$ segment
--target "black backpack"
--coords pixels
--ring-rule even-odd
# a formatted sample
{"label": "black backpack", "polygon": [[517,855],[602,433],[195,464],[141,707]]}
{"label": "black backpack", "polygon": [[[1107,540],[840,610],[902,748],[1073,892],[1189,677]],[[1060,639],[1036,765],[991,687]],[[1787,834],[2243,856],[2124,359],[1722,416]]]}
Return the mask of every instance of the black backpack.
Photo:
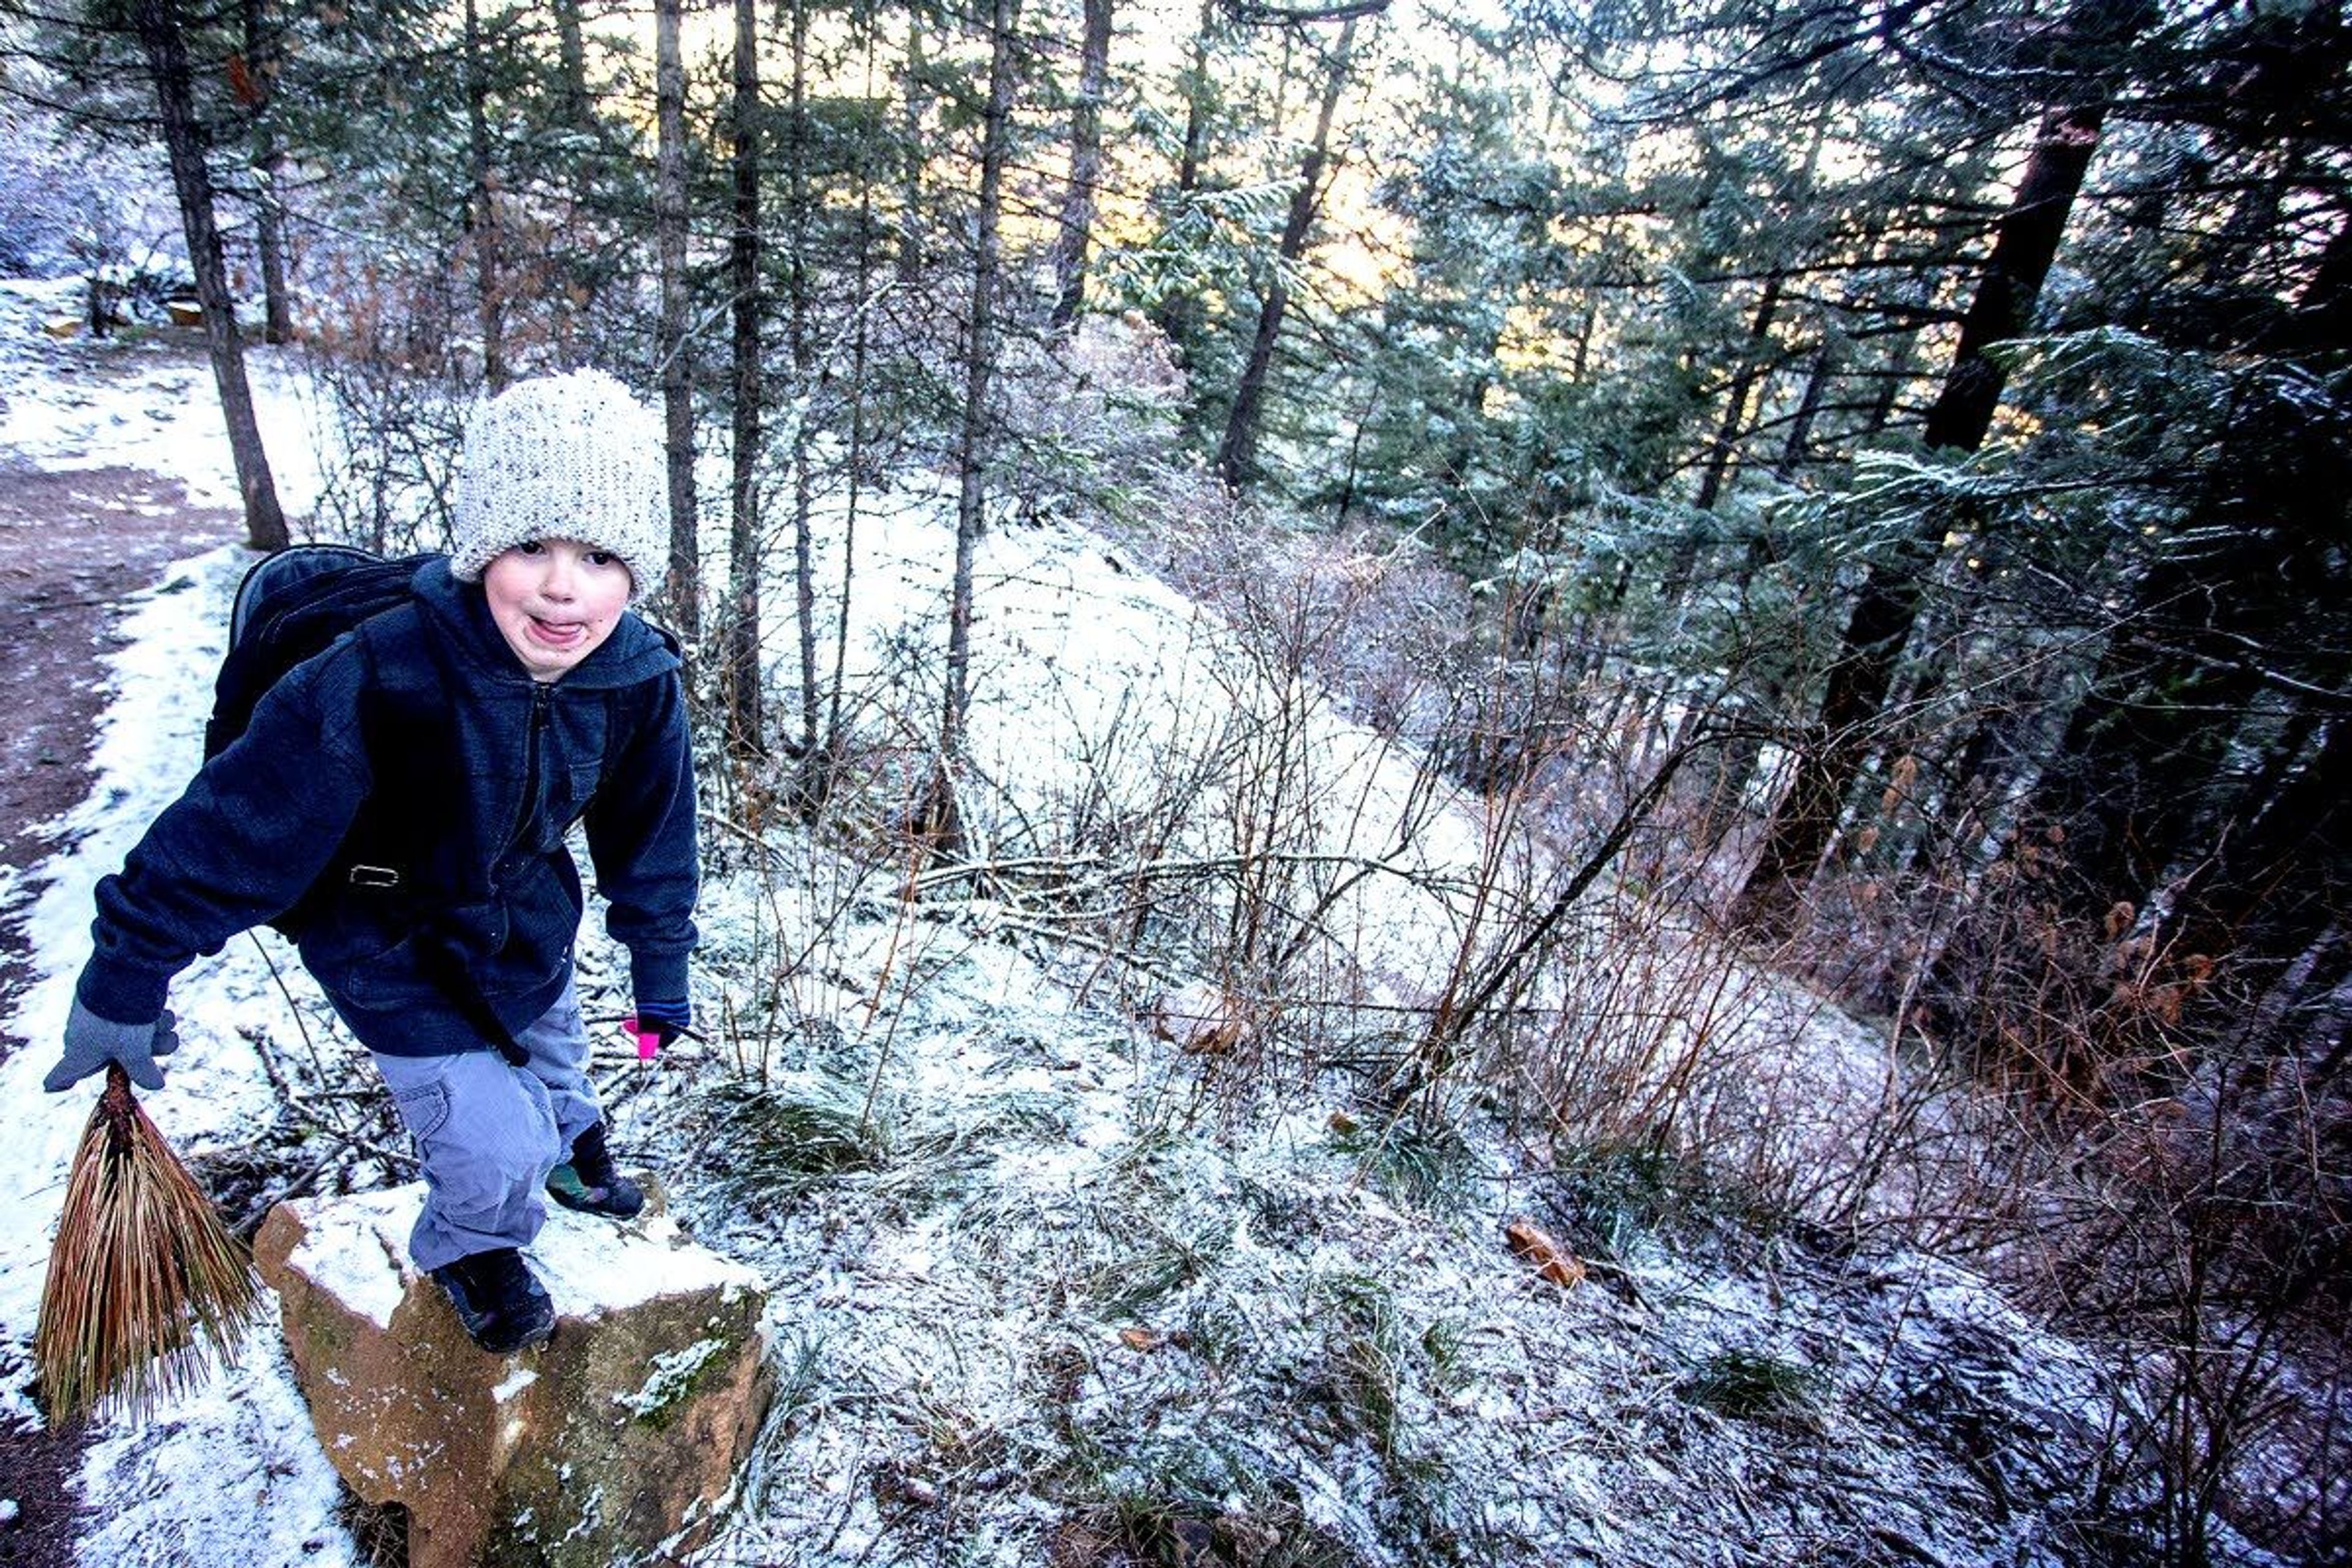
{"label": "black backpack", "polygon": [[216,679],[214,708],[206,725],[203,755],[210,760],[243,735],[262,696],[283,676],[369,618],[409,602],[411,581],[429,555],[390,559],[353,546],[310,543],[272,553],[247,571],[233,603],[227,651]]}
{"label": "black backpack", "polygon": [[[205,757],[211,760],[244,733],[260,700],[279,679],[362,624],[410,604],[412,580],[430,555],[388,558],[344,544],[293,546],[266,558],[247,572],[233,603],[228,640],[205,732]],[[414,900],[405,869],[414,858],[413,833],[394,829],[378,798],[406,803],[399,816],[414,821],[419,787],[395,777],[372,795],[317,883],[270,925],[297,938],[325,900],[349,887],[399,904],[414,926],[420,961],[459,1012],[510,1060],[520,1066],[519,1048],[434,924],[433,912]],[[428,733],[436,717],[421,697],[371,691],[362,721],[382,761],[442,753]]]}

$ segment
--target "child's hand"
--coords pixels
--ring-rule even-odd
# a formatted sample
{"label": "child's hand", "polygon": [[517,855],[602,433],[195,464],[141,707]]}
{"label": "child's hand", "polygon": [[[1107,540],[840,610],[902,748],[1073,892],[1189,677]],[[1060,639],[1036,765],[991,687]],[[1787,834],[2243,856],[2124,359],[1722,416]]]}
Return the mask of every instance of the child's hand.
{"label": "child's hand", "polygon": [[50,1093],[61,1092],[111,1062],[120,1062],[134,1083],[151,1091],[163,1088],[164,1073],[155,1058],[169,1055],[179,1044],[173,1014],[166,1008],[152,1024],[121,1025],[90,1013],[77,998],[72,1006],[65,1030],[63,1057],[43,1079],[43,1088]]}

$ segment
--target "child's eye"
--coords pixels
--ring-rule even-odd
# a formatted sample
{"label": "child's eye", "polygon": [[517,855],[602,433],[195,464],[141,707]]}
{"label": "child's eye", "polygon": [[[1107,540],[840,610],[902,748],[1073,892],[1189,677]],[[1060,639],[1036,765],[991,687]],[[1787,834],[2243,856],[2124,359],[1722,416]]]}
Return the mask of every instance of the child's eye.
{"label": "child's eye", "polygon": [[616,563],[617,558],[607,551],[593,551],[588,553],[587,559],[591,563],[601,567]]}
{"label": "child's eye", "polygon": [[528,556],[535,556],[544,552],[545,547],[541,541],[527,541],[513,547],[518,553]]}

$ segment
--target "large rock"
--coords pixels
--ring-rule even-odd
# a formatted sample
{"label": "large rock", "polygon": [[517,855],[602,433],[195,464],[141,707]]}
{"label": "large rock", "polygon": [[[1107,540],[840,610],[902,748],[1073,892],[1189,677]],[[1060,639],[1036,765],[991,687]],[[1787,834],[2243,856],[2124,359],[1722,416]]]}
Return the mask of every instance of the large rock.
{"label": "large rock", "polygon": [[586,1568],[689,1550],[706,1537],[732,1497],[736,1477],[772,1393],[759,1326],[766,1300],[751,1272],[692,1243],[667,1217],[652,1215],[627,1225],[555,1210],[530,1256],[558,1309],[557,1329],[548,1344],[510,1357],[493,1356],[472,1344],[436,1283],[415,1269],[404,1245],[425,1192],[415,1185],[367,1195],[280,1204],[267,1219],[255,1244],[262,1276],[279,1294],[285,1335],[322,1446],[354,1492],[371,1503],[398,1502],[409,1510],[409,1560],[415,1568]]}

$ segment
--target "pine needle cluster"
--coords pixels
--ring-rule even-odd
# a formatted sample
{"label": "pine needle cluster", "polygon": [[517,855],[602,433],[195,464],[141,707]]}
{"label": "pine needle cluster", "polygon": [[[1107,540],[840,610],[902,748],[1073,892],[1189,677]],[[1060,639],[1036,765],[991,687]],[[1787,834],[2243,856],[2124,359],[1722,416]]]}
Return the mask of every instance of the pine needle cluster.
{"label": "pine needle cluster", "polygon": [[110,1063],[105,1089],[84,1131],[72,1165],[33,1345],[42,1396],[52,1424],[64,1427],[107,1405],[142,1423],[159,1399],[185,1391],[206,1375],[215,1359],[234,1364],[241,1335],[258,1308],[258,1288],[248,1253],[226,1229],[208,1196],[136,1101],[122,1067]]}

